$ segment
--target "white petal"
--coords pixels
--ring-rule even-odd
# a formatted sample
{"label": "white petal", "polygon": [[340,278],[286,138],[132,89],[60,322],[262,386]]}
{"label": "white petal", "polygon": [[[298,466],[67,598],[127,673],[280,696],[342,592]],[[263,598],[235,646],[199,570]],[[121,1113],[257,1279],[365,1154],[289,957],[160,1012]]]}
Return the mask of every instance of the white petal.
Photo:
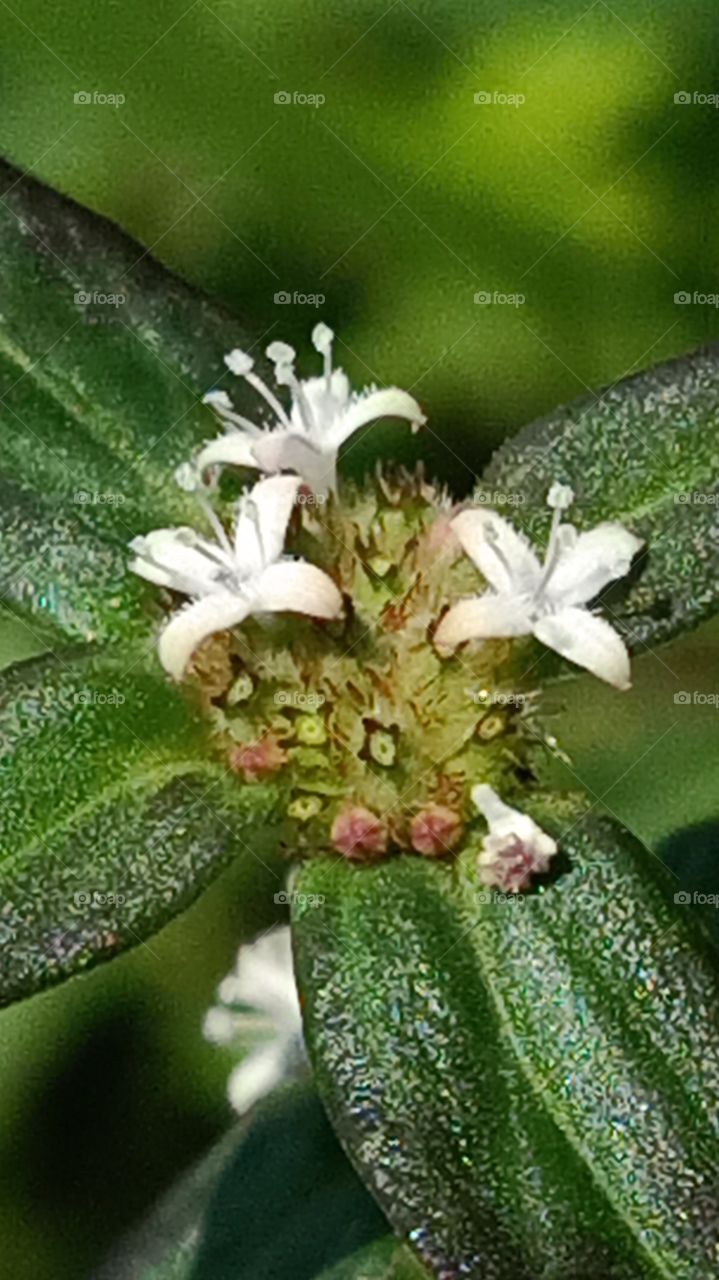
{"label": "white petal", "polygon": [[[309,408],[313,426],[311,437],[314,443],[320,447],[329,446],[333,441],[332,427],[346,411],[350,398],[350,385],[347,376],[342,369],[338,368],[330,374],[329,385],[326,376],[318,376],[303,380],[301,386],[304,399]],[[294,398],[291,413],[292,426],[301,433],[306,434],[305,422],[299,405]]]}
{"label": "white petal", "polygon": [[573,545],[562,553],[547,583],[546,596],[560,606],[582,604],[594,598],[610,582],[622,577],[628,572],[633,558],[642,546],[642,541],[619,524],[608,522],[599,525],[592,530],[578,535]]}
{"label": "white petal", "polygon": [[220,566],[196,547],[198,537],[193,529],[186,527],[166,528],[153,531],[145,536],[134,539],[131,545],[138,555],[130,566],[132,571],[152,582],[188,594],[197,594],[199,586],[206,590],[213,590],[212,581],[220,571]]}
{"label": "white petal", "polygon": [[331,427],[330,440],[338,448],[357,430],[368,423],[381,418],[401,418],[419,426],[427,420],[415,399],[407,393],[397,388],[392,387],[363,394],[353,401]]}
{"label": "white petal", "polygon": [[342,608],[342,596],[330,577],[317,567],[300,560],[293,561],[287,560],[266,568],[255,585],[254,612],[298,612],[314,617],[331,619],[339,616]]}
{"label": "white petal", "polygon": [[470,639],[488,639],[531,634],[532,623],[525,607],[514,596],[488,594],[463,600],[452,606],[442,619],[434,635],[434,644],[441,648],[453,648]]}
{"label": "white petal", "polygon": [[253,1051],[232,1071],[228,1083],[228,1098],[234,1110],[241,1115],[282,1082],[285,1076],[285,1061],[286,1049],[282,1041],[278,1041]]}
{"label": "white petal", "polygon": [[557,849],[557,843],[525,813],[506,805],[490,785],[478,784],[471,789],[471,800],[487,821],[491,834],[486,843],[493,842],[485,851],[488,855],[487,862],[491,856],[495,841],[502,842],[513,835],[525,843],[534,846],[541,852],[547,855],[555,853]]}
{"label": "white petal", "polygon": [[541,580],[541,566],[527,539],[508,522],[491,510],[474,508],[461,512],[452,522],[452,528],[467,555],[473,560],[491,586],[498,592],[525,593],[535,592]]}
{"label": "white petal", "polygon": [[310,441],[306,434],[298,432],[273,431],[254,445],[254,454],[261,469],[268,472],[291,470],[301,477],[315,494],[324,494],[335,487],[336,449],[329,447],[325,449]]}
{"label": "white petal", "polygon": [[268,565],[276,561],[283,551],[287,527],[301,480],[294,476],[274,476],[260,481],[238,501],[234,540],[237,560],[243,571],[253,575],[258,574]]}
{"label": "white petal", "polygon": [[176,680],[181,679],[193,653],[200,643],[209,636],[217,632],[237,625],[245,619],[251,611],[248,602],[234,593],[223,591],[202,598],[175,613],[160,635],[158,643],[159,658],[166,671]]}
{"label": "white petal", "polygon": [[534,626],[534,635],[542,642],[563,656],[621,690],[630,688],[630,665],[628,652],[621,637],[608,622],[585,609],[569,607],[540,619]]}
{"label": "white petal", "polygon": [[253,443],[257,438],[238,430],[233,430],[206,444],[195,458],[195,465],[200,474],[213,465],[229,465],[259,469],[259,465],[254,454]]}
{"label": "white petal", "polygon": [[237,963],[237,971],[222,983],[219,990],[220,998],[232,1003],[241,1003],[269,1014],[273,1021],[289,1036],[301,1028],[301,1018],[295,982],[290,930],[289,926],[278,926],[253,943],[240,948]]}

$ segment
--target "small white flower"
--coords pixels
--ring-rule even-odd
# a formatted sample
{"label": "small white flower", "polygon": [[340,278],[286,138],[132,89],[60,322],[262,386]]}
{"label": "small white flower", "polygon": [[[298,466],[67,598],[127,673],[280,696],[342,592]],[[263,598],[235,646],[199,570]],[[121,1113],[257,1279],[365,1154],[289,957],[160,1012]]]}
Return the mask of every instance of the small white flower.
{"label": "small white flower", "polygon": [[557,852],[557,843],[527,815],[506,805],[489,785],[477,784],[471,791],[472,801],[485,818],[490,829],[478,859],[480,878],[485,885],[497,887],[508,893],[519,892],[530,884],[533,875],[545,873],[549,869],[550,860]]}
{"label": "small white flower", "polygon": [[[300,483],[299,477],[281,476],[260,481],[237,502],[233,540],[229,538],[204,496],[196,494],[218,541],[207,540],[190,527],[157,530],[130,543],[136,555],[130,569],[147,580],[193,597],[193,602],[177,612],[161,632],[158,646],[160,660],[167,671],[179,681],[197,645],[213,633],[236,626],[252,614],[291,611],[326,619],[338,617],[343,603],[339,590],[327,574],[305,561],[282,556],[287,526]],[[191,488],[192,474],[181,468],[178,481]]]}
{"label": "small white flower", "polygon": [[207,1040],[222,1046],[235,1045],[244,1053],[242,1059],[232,1072],[228,1082],[228,1097],[234,1109],[241,1115],[283,1081],[305,1069],[306,1065],[300,1008],[294,980],[289,927],[283,926],[274,929],[253,944],[240,948],[235,967],[221,983],[217,993],[218,1004],[209,1010],[204,1020],[204,1035]]}
{"label": "small white flower", "polygon": [[466,641],[533,634],[540,641],[622,691],[630,687],[629,656],[621,636],[605,621],[583,606],[596,597],[608,583],[626,574],[642,542],[617,522],[604,522],[589,532],[579,533],[571,524],[561,524],[562,511],[574,500],[569,487],[554,483],[547,498],[554,510],[550,539],[543,565],[527,540],[495,512],[477,508],[461,512],[451,523],[465,553],[474,561],[492,589],[483,595],[462,600],[449,609],[436,631],[435,642],[440,649],[452,649]]}
{"label": "small white flower", "polygon": [[427,421],[414,398],[398,388],[367,388],[361,393],[352,392],[346,375],[340,368],[332,369],[332,330],[321,322],[312,331],[312,341],[315,348],[324,358],[324,375],[300,381],[294,371],[295,351],[285,343],[273,342],[265,353],[274,364],[276,385],[289,387],[291,401],[289,412],[253,370],[253,360],[238,348],[227,355],[225,361],[230,371],[244,378],[263,399],[271,412],[273,420],[265,430],[234,411],[227,393],[214,390],[204,397],[224,423],[228,433],[205,445],[194,462],[201,475],[210,467],[229,464],[272,473],[288,470],[296,472],[318,496],[336,490],[338,453],[342,444],[359,428],[379,418],[392,417],[407,419],[415,428]]}

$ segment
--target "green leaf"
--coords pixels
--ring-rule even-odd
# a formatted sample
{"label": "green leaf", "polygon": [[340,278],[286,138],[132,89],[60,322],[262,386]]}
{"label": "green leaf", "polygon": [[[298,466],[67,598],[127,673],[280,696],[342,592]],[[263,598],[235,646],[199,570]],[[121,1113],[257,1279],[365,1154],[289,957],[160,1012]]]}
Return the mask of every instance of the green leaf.
{"label": "green leaf", "polygon": [[317,1273],[387,1231],[385,1220],[343,1154],[314,1090],[308,1085],[287,1087],[273,1094],[253,1115],[246,1133],[223,1172],[204,1219],[204,1228],[191,1280],[313,1280]]}
{"label": "green leaf", "polygon": [[138,664],[86,653],[51,655],[12,667],[0,677],[0,1002],[7,1003],[143,940],[193,901],[203,887],[237,854],[264,865],[274,886],[280,875],[271,865],[278,824],[276,795],[272,787],[242,786],[214,751],[202,721],[166,681]]}
{"label": "green leaf", "polygon": [[[719,1154],[719,1004],[715,971],[691,908],[674,905],[662,871],[635,841],[610,821],[584,816],[567,801],[534,812],[560,840],[563,864],[552,884],[517,901],[488,900],[476,877],[475,854],[464,853],[453,869],[406,856],[364,870],[323,859],[307,864],[299,877],[293,915],[298,976],[317,1083],[343,1143],[398,1234],[408,1237],[434,1274],[452,1280],[466,1274],[496,1280],[708,1280],[716,1275],[719,1239],[716,1209],[716,1171]],[[306,907],[305,893],[325,897],[323,909]]]}
{"label": "green leaf", "polygon": [[521,495],[521,505],[511,506],[512,519],[542,541],[551,523],[545,497],[554,480],[571,485],[577,497],[570,515],[577,525],[586,529],[603,520],[618,520],[646,541],[627,581],[611,589],[606,597],[607,617],[620,623],[634,649],[664,639],[693,626],[716,610],[719,597],[719,346],[714,345],[619,382],[597,397],[584,397],[526,427],[498,450],[484,475],[481,488],[484,493]]}
{"label": "green leaf", "polygon": [[425,1269],[412,1254],[409,1249],[390,1235],[373,1243],[323,1273],[317,1280],[423,1280],[428,1274]]}
{"label": "green leaf", "polygon": [[[0,206],[0,270],[4,285],[0,316],[0,539],[2,543],[1,600],[27,613],[49,618],[72,637],[112,639],[149,628],[153,620],[147,589],[126,572],[128,539],[155,527],[197,519],[193,501],[174,484],[173,470],[218,430],[212,413],[200,404],[203,393],[227,377],[222,354],[244,338],[239,324],[154,262],[142,248],[106,221],[0,162],[0,182],[5,193]],[[79,302],[79,296],[106,300]]]}

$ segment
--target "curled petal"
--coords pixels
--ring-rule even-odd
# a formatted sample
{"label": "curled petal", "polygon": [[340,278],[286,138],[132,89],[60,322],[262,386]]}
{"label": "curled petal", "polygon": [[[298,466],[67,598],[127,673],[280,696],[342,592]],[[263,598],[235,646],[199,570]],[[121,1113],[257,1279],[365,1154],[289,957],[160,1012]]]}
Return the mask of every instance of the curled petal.
{"label": "curled petal", "polygon": [[630,686],[630,664],[628,652],[621,637],[607,621],[582,608],[569,607],[540,619],[534,626],[534,635],[542,642],[569,660],[586,669],[620,690],[627,690]]}
{"label": "curled petal", "polygon": [[235,594],[221,591],[206,596],[175,613],[160,635],[158,643],[159,658],[166,671],[176,680],[181,679],[196,648],[210,635],[237,625],[250,614],[250,604]]}
{"label": "curled petal", "polygon": [[301,480],[295,476],[274,476],[255,483],[249,494],[240,498],[234,536],[235,554],[238,562],[246,572],[253,575],[261,572],[265,566],[274,562],[282,554],[287,528]]}
{"label": "curled petal", "polygon": [[531,634],[532,627],[531,620],[524,605],[513,596],[488,594],[463,600],[452,606],[442,619],[434,635],[434,641],[437,648],[451,649],[468,640],[498,638]]}
{"label": "curled petal", "polygon": [[253,448],[253,441],[257,437],[252,437],[239,430],[232,430],[205,445],[195,459],[195,464],[200,474],[212,466],[227,465],[258,469],[258,465]]}
{"label": "curled petal", "polygon": [[131,571],[158,585],[168,587],[187,594],[193,594],[199,584],[205,584],[220,572],[220,565],[197,548],[198,537],[194,530],[188,527],[158,529],[136,539],[130,545],[137,555],[130,565]]}
{"label": "curled petal", "polygon": [[562,552],[547,584],[547,596],[559,606],[584,604],[598,595],[608,583],[624,576],[629,570],[632,560],[644,543],[618,523],[607,522],[577,536],[572,545]]}
{"label": "curled petal", "polygon": [[315,566],[300,560],[287,560],[268,566],[255,584],[254,612],[297,612],[318,618],[331,619],[339,616],[342,609],[342,596],[336,585],[327,574]]}
{"label": "curled petal", "polygon": [[528,593],[534,592],[541,582],[542,570],[539,562],[527,539],[508,522],[494,512],[486,509],[474,508],[462,512],[453,520],[452,527],[465,552],[480,570],[488,582],[497,592]]}
{"label": "curled petal", "polygon": [[380,418],[398,418],[405,419],[414,424],[421,425],[427,420],[415,399],[406,392],[394,387],[370,392],[362,395],[349,405],[332,426],[328,435],[329,441],[337,448],[361,427]]}

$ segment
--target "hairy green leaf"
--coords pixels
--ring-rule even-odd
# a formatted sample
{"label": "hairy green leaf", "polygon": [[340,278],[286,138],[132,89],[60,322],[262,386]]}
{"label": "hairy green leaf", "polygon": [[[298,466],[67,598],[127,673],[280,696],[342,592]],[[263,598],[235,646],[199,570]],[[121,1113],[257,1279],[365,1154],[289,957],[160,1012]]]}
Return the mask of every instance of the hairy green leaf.
{"label": "hairy green leaf", "polygon": [[113,225],[0,162],[0,269],[4,285],[0,319],[0,534],[2,549],[0,594],[4,602],[53,621],[75,638],[114,638],[147,627],[145,590],[125,572],[128,539],[153,527],[197,519],[192,500],[175,486],[172,471],[217,430],[212,413],[200,403],[205,391],[229,378],[222,353],[243,341],[243,326],[174,277]]}
{"label": "hairy green leaf", "polygon": [[716,610],[719,599],[719,348],[716,344],[619,382],[597,396],[582,398],[524,428],[497,451],[486,472],[480,489],[495,504],[511,500],[512,519],[541,541],[549,529],[550,513],[544,502],[554,480],[571,485],[576,495],[576,507],[569,513],[577,525],[586,529],[603,520],[619,520],[646,541],[628,579],[605,593],[607,616],[620,624],[631,646],[638,649],[689,628]]}
{"label": "hairy green leaf", "polygon": [[[464,854],[452,868],[405,856],[362,871],[329,859],[307,863],[298,881],[294,923],[299,985],[305,1000],[306,1029],[317,1082],[343,1142],[397,1232],[407,1238],[437,1277],[481,1276],[493,1280],[711,1280],[719,1258],[716,1167],[719,1156],[719,1004],[715,971],[691,908],[670,901],[674,888],[638,844],[610,821],[584,816],[571,803],[556,801],[536,815],[560,839],[563,863],[551,884],[516,901],[498,899],[478,884],[474,854]],[[322,910],[299,895],[323,894]]]}
{"label": "hairy green leaf", "polygon": [[213,751],[201,720],[169,684],[136,661],[82,654],[50,655],[12,667],[0,677],[0,1003],[26,995],[89,964],[141,941],[188,905],[235,853],[270,865],[278,819],[275,792],[269,787],[243,787]]}

